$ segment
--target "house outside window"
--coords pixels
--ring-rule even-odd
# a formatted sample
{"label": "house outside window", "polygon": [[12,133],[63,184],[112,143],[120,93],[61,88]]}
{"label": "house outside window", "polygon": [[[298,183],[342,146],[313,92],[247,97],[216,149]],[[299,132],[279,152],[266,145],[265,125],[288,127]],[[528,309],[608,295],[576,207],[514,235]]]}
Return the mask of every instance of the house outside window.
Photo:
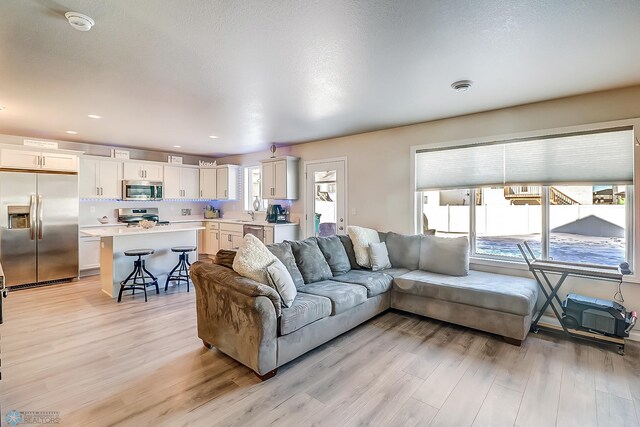
{"label": "house outside window", "polygon": [[[444,237],[469,236],[472,257],[509,261],[523,261],[516,244],[526,240],[538,258],[574,263],[614,266],[626,261],[633,265],[633,131],[629,129],[614,129],[600,133],[594,132],[530,140],[438,149],[426,149],[422,155],[416,150],[416,185],[421,202],[417,213],[420,217],[421,232]],[[429,181],[443,189],[428,189]],[[455,184],[465,184],[469,187],[451,188]],[[442,168],[442,164],[451,164],[452,168]],[[576,154],[576,146],[585,152]],[[509,181],[517,181],[512,185],[504,185]]]}
{"label": "house outside window", "polygon": [[261,198],[261,167],[258,166],[245,167],[245,196],[244,200],[245,210],[255,210],[254,203],[257,198],[259,206],[259,211],[266,211],[266,205],[265,200]]}

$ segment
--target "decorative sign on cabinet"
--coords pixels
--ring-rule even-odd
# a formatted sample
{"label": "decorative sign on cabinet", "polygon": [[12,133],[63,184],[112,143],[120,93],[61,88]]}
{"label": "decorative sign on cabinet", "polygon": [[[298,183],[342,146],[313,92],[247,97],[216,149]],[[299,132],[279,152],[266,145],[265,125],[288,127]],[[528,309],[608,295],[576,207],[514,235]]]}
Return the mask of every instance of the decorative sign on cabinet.
{"label": "decorative sign on cabinet", "polygon": [[298,158],[286,156],[288,157],[271,158],[261,161],[262,165],[262,198],[269,200],[294,200],[298,198]]}

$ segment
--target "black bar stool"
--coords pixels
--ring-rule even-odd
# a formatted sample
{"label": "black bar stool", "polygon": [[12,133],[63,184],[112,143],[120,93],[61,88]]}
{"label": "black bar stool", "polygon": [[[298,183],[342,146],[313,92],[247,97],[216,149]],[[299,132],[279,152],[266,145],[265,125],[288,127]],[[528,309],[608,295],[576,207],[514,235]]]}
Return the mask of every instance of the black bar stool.
{"label": "black bar stool", "polygon": [[169,281],[176,281],[179,287],[181,281],[185,281],[187,286],[187,292],[189,292],[189,268],[191,264],[189,261],[189,252],[197,251],[195,246],[179,246],[171,248],[171,252],[180,253],[178,263],[171,271],[167,277],[165,285],[165,293],[168,289]]}
{"label": "black bar stool", "polygon": [[[135,249],[133,250],[128,250],[124,252],[125,256],[134,257],[138,257],[138,259],[134,261],[134,269],[125,280],[120,283],[120,289],[117,302],[121,301],[123,291],[127,290],[131,290],[133,295],[136,289],[144,291],[145,298],[145,302],[147,302],[147,286],[155,285],[156,293],[159,294],[159,289],[157,277],[147,270],[145,266],[145,260],[142,259],[143,256],[154,254],[154,249]],[[130,280],[131,284],[127,284]],[[151,279],[150,281],[146,279]]]}

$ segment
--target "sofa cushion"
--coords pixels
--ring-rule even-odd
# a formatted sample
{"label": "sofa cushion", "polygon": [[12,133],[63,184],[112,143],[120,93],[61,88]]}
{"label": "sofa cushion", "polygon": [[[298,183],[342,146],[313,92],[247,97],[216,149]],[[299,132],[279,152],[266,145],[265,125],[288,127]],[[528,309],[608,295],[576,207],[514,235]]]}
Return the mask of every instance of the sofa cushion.
{"label": "sofa cushion", "polygon": [[289,308],[294,300],[297,293],[296,287],[290,274],[283,263],[279,259],[275,259],[271,264],[267,266],[267,277],[269,281],[269,285],[277,291],[281,299],[283,307]]}
{"label": "sofa cushion", "polygon": [[215,256],[214,263],[228,268],[233,269],[233,262],[235,258],[237,252],[234,250],[226,250],[222,249],[217,252]]}
{"label": "sofa cushion", "polygon": [[383,271],[385,274],[390,275],[395,278],[410,272],[412,270],[410,270],[406,268],[391,268]]}
{"label": "sofa cushion", "polygon": [[280,335],[286,335],[316,321],[331,315],[332,306],[331,301],[327,298],[311,294],[307,294],[300,292],[296,297],[291,306],[292,307],[282,309],[281,317],[279,319]]}
{"label": "sofa cushion", "polygon": [[335,277],[331,280],[340,282],[364,286],[367,290],[367,296],[372,297],[381,294],[390,290],[393,280],[393,276],[386,274],[387,270],[383,272],[377,272],[361,270],[353,270]]}
{"label": "sofa cushion", "polygon": [[346,283],[342,283],[330,280],[310,284],[303,287],[299,292],[306,293],[325,297],[330,299],[332,307],[331,315],[339,314],[347,310],[364,302],[367,298],[367,289],[363,286]]}
{"label": "sofa cushion", "polygon": [[371,266],[372,271],[378,271],[390,268],[392,267],[386,245],[383,241],[379,243],[369,243],[369,255]]}
{"label": "sofa cushion", "polygon": [[380,238],[378,232],[372,229],[356,226],[348,226],[347,231],[352,240],[357,264],[368,269],[371,266],[368,249],[370,243],[380,243]]}
{"label": "sofa cushion", "polygon": [[285,241],[286,242],[268,245],[267,248],[271,253],[283,263],[289,272],[295,284],[296,288],[298,288],[304,285],[304,280],[301,273],[296,264],[295,258],[291,249],[290,243]]}
{"label": "sofa cushion", "polygon": [[250,234],[246,234],[238,250],[233,262],[233,270],[240,275],[251,279],[262,284],[269,285],[266,267],[273,262],[276,258],[266,247],[261,240]]}
{"label": "sofa cushion", "polygon": [[357,263],[353,246],[353,243],[351,239],[348,235],[338,235],[339,238],[344,247],[348,257],[351,269],[356,270],[361,268]]}
{"label": "sofa cushion", "polygon": [[339,237],[337,236],[332,236],[328,237],[318,237],[317,242],[319,247],[331,269],[333,275],[343,274],[351,269],[349,258],[345,249]]}
{"label": "sofa cushion", "polygon": [[458,276],[466,276],[469,272],[469,242],[467,237],[450,238],[446,238],[434,236],[421,236],[420,250],[419,269],[425,271],[447,275]]}
{"label": "sofa cushion", "polygon": [[418,270],[407,273],[394,279],[393,289],[398,292],[457,303],[524,316],[530,315],[533,311],[537,299],[538,289],[536,282],[532,279],[503,275],[472,270],[465,277],[445,275]]}
{"label": "sofa cushion", "polygon": [[392,266],[398,268],[406,268],[412,270],[418,270],[420,258],[421,235],[404,235],[392,232],[387,233],[385,241],[386,243],[390,261]]}
{"label": "sofa cushion", "polygon": [[324,256],[319,248],[316,238],[312,237],[301,241],[289,242],[299,270],[301,273],[305,284],[331,279],[333,276],[330,268]]}

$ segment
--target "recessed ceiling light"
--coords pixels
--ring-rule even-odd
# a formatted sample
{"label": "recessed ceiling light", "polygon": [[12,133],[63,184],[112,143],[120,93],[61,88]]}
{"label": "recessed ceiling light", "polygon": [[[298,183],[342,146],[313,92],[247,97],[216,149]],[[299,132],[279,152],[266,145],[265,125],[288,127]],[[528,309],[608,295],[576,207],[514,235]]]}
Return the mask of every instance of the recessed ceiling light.
{"label": "recessed ceiling light", "polygon": [[77,134],[78,132],[70,130],[67,130],[66,133],[71,134]]}
{"label": "recessed ceiling light", "polygon": [[455,82],[451,84],[451,87],[458,92],[462,92],[466,91],[472,86],[473,82],[470,80],[461,80]]}
{"label": "recessed ceiling light", "polygon": [[174,148],[181,148],[181,145],[173,145]]}
{"label": "recessed ceiling light", "polygon": [[80,31],[84,31],[85,32],[90,30],[95,24],[94,20],[87,16],[76,12],[66,12],[65,16],[68,20],[70,25],[74,28]]}
{"label": "recessed ceiling light", "polygon": [[6,109],[6,107],[1,105],[0,106],[0,111],[2,111]]}
{"label": "recessed ceiling light", "polygon": [[217,139],[218,137],[219,136],[211,135],[208,137],[212,139]]}
{"label": "recessed ceiling light", "polygon": [[101,119],[101,116],[93,114],[89,114],[88,117],[94,119]]}

